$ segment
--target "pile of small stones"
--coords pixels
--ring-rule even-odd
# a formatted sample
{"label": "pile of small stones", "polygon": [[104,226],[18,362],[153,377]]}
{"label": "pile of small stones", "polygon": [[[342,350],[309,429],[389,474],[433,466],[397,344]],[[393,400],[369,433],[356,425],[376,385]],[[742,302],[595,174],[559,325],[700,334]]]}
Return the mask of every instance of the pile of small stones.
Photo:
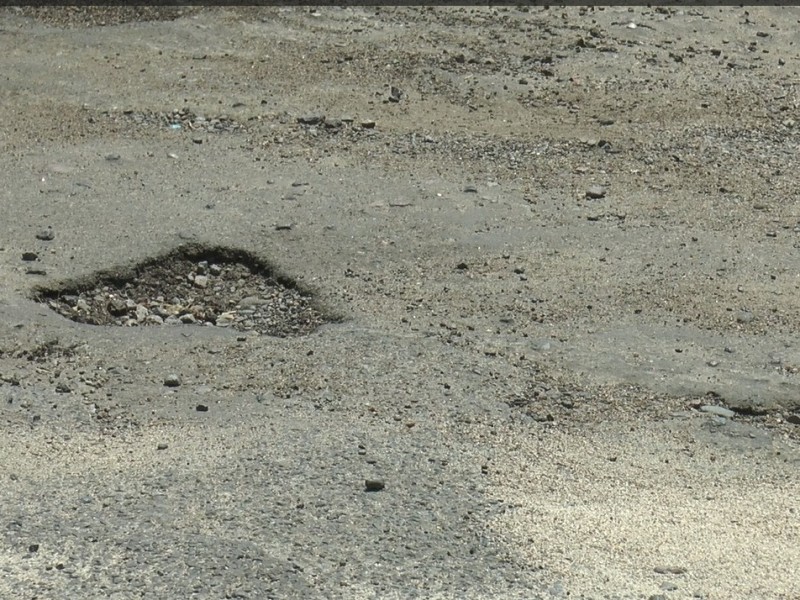
{"label": "pile of small stones", "polygon": [[[225,133],[232,133],[244,130],[244,125],[225,115],[209,118],[197,114],[186,108],[164,112],[142,112],[130,110],[123,111],[124,118],[138,125],[165,127],[176,130],[184,130],[192,132]],[[106,113],[108,117],[114,118],[114,114]]]}
{"label": "pile of small stones", "polygon": [[308,334],[327,320],[311,303],[308,296],[269,277],[255,272],[241,263],[217,263],[204,260],[197,262],[186,259],[176,259],[141,269],[131,280],[123,283],[104,282],[91,289],[60,292],[45,300],[50,308],[73,321],[96,325],[131,326],[175,325],[198,325],[224,327],[282,337]]}

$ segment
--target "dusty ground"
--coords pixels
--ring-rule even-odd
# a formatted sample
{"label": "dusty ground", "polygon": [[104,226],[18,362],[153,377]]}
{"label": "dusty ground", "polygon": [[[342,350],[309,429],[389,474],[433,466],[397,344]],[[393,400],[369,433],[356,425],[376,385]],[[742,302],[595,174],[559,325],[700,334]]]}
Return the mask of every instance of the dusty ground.
{"label": "dusty ground", "polygon": [[[800,486],[799,207],[797,165],[800,10],[793,8],[319,8],[3,10],[0,22],[0,278],[0,457],[0,596],[11,598],[800,598]],[[218,280],[201,254],[217,247],[261,262],[273,279],[257,284],[241,263]],[[327,322],[309,334],[290,322],[307,301]],[[107,327],[62,316],[101,312]],[[365,479],[383,483],[381,491],[366,491]]]}

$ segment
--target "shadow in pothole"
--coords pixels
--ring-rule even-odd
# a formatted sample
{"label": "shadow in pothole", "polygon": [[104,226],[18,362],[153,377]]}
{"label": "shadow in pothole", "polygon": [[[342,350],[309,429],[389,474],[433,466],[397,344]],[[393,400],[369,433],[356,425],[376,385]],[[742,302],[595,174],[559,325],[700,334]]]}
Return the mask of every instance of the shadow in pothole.
{"label": "shadow in pothole", "polygon": [[35,289],[33,298],[70,320],[91,325],[118,326],[196,325],[225,327],[279,337],[307,335],[324,323],[342,320],[328,312],[314,299],[311,292],[250,253],[236,249],[198,245],[185,245],[165,255],[150,258],[131,267],[105,270],[81,279],[65,282],[54,287]]}

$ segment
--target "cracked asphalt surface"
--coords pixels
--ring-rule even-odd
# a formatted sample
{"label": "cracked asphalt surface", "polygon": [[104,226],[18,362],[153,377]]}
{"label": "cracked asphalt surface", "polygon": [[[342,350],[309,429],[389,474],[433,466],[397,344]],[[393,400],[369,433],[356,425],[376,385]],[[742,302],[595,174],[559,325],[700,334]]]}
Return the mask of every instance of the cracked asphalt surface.
{"label": "cracked asphalt surface", "polygon": [[[798,313],[800,218],[797,207],[798,10],[791,7],[606,8],[358,7],[3,8],[0,18],[0,208],[0,598],[751,598],[798,599],[800,420]],[[330,321],[283,338],[209,318],[206,326],[189,323],[193,298],[128,298],[125,326],[79,324],[43,303],[38,291],[79,285],[107,308],[102,282],[108,272],[129,272],[188,247],[251,255],[307,295]],[[284,296],[238,281],[215,282],[194,257],[177,271],[184,293],[207,288],[240,324],[260,305],[269,314],[293,315]]]}

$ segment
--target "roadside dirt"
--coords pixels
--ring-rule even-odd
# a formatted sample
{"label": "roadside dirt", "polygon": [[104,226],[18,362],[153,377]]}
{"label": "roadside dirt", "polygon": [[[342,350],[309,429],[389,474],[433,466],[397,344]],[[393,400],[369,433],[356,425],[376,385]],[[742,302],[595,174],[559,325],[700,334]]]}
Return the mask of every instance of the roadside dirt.
{"label": "roadside dirt", "polygon": [[800,211],[798,201],[800,10],[790,7],[599,8],[365,7],[116,8],[3,8],[0,17],[0,208],[0,514],[0,596],[108,598],[730,598],[799,599],[800,345]]}

